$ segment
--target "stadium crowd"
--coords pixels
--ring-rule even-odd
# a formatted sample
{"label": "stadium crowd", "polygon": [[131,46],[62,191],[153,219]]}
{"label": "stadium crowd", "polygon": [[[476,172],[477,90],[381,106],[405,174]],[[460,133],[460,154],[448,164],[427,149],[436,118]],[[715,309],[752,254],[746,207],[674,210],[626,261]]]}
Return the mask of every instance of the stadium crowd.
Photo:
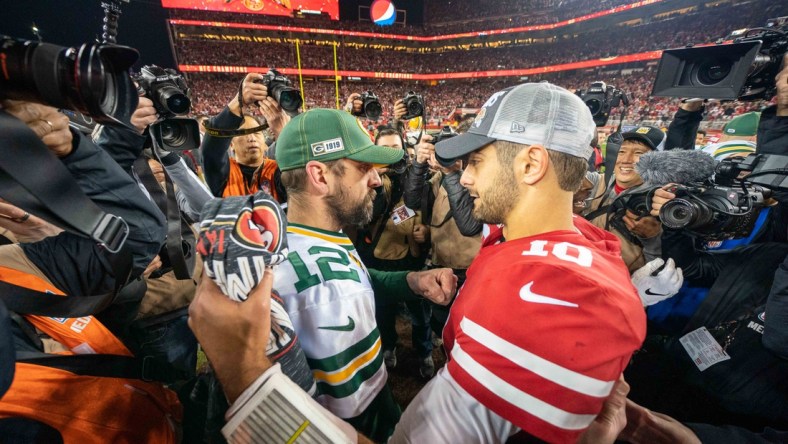
{"label": "stadium crowd", "polygon": [[[764,23],[769,18],[780,12],[780,5],[767,0],[757,0],[750,3],[729,7],[722,13],[699,20],[699,13],[691,13],[651,23],[597,30],[553,42],[512,47],[449,51],[440,53],[411,53],[354,47],[340,44],[337,49],[338,67],[342,70],[418,73],[465,72],[489,70],[522,69],[680,47],[690,44],[710,43],[725,36],[727,31],[746,27],[752,23]],[[181,39],[175,42],[179,63],[197,65],[297,67],[295,44],[260,43]],[[299,48],[302,68],[333,69],[333,46],[327,45],[301,44]]]}
{"label": "stadium crowd", "polygon": [[[759,444],[788,442],[788,145],[788,44],[776,38],[772,57],[758,59],[767,75],[764,97],[751,101],[700,100],[712,88],[693,84],[693,97],[651,97],[658,63],[643,61],[532,75],[435,81],[265,76],[261,73],[178,73],[149,66],[136,76],[119,67],[124,49],[104,47],[102,73],[80,53],[80,64],[46,46],[3,41],[0,104],[0,225],[0,442],[15,443],[470,443],[479,442]],[[340,47],[339,69],[406,73],[471,72],[543,66],[705,42],[735,27],[757,27],[770,17],[785,15],[781,37],[788,35],[788,8],[770,0],[749,0],[528,46],[417,54]],[[626,4],[625,0],[504,0],[488,5],[468,0],[426,1],[424,34],[489,25],[553,22]],[[293,45],[199,40],[187,36],[173,41],[178,63],[293,68]],[[610,120],[592,111],[608,103],[585,101],[575,93],[601,80],[627,94],[629,105],[610,108]],[[176,10],[174,17],[290,24],[289,19]],[[300,48],[304,68],[332,69],[332,47],[306,44]],[[23,47],[36,63],[7,56],[8,47]],[[369,25],[338,21],[336,29],[363,29]],[[730,69],[749,76],[751,67],[740,63]]]}
{"label": "stadium crowd", "polygon": [[[339,97],[343,98],[354,92],[373,91],[382,103],[391,105],[411,90],[422,95],[428,108],[429,124],[440,125],[445,122],[455,124],[454,113],[457,108],[478,109],[491,93],[520,82],[517,78],[500,78],[491,80],[447,81],[431,86],[424,83],[391,80],[375,81],[340,82]],[[665,126],[669,124],[679,107],[680,99],[650,96],[655,73],[653,66],[630,73],[631,68],[623,70],[628,74],[621,74],[621,69],[611,69],[602,74],[597,71],[548,74],[528,77],[529,81],[548,81],[573,91],[587,88],[593,82],[602,79],[628,93],[632,100],[627,111],[627,120],[635,124],[646,121]],[[194,104],[192,111],[194,115],[213,115],[221,111],[226,95],[237,89],[238,77],[230,74],[202,74],[192,73],[189,78],[194,88]],[[336,90],[333,82],[317,81],[306,81],[304,85],[304,97],[307,108],[321,107],[336,108]],[[758,110],[764,105],[761,101],[735,102],[712,102],[706,108],[706,121],[711,122],[728,120],[735,115]],[[389,122],[393,116],[390,106],[386,106],[383,111],[381,123]],[[612,115],[617,116],[620,109],[615,109]]]}

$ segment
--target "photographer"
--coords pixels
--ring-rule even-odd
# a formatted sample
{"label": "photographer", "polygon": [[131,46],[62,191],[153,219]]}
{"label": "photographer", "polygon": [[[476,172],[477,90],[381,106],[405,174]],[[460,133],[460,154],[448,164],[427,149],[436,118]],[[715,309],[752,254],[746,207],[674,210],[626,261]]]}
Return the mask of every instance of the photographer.
{"label": "photographer", "polygon": [[[133,356],[120,340],[107,329],[98,317],[56,318],[45,316],[24,315],[16,318],[13,327],[18,362],[14,384],[0,403],[0,417],[23,417],[30,421],[18,422],[3,431],[4,438],[27,436],[38,427],[34,421],[45,423],[67,442],[76,441],[89,442],[98,436],[111,441],[166,441],[174,438],[173,421],[179,421],[176,395],[158,384],[142,381],[142,375],[133,376],[103,364],[99,355],[93,364],[60,368],[57,363],[39,359],[98,354],[121,358]],[[78,132],[69,129],[67,117],[50,107],[26,102],[4,101],[2,111],[26,123],[62,162],[86,196],[106,211],[123,218],[129,228],[129,234],[120,255],[129,255],[131,260],[130,280],[138,277],[152,261],[161,246],[165,233],[163,215],[141,192],[138,186],[109,155]],[[116,276],[112,262],[118,260],[94,240],[65,232],[28,244],[0,246],[0,273],[4,282],[39,291],[74,297],[112,293],[126,283],[126,276]],[[36,222],[26,211],[17,223]],[[85,393],[92,393],[90,403],[84,403]],[[46,353],[60,350],[59,356]]]}
{"label": "photographer", "polygon": [[[275,197],[280,202],[286,202],[286,194],[280,182],[281,173],[275,161],[266,157],[267,147],[262,131],[231,138],[219,138],[206,133],[201,146],[204,172],[207,183],[215,197],[239,196],[253,194],[260,189]],[[273,136],[277,137],[290,117],[273,98],[268,95],[268,89],[262,82],[264,77],[260,74],[252,73],[246,75],[241,85],[241,91],[231,100],[220,114],[210,119],[207,124],[208,128],[223,130],[248,129],[260,126],[257,120],[251,116],[243,114],[243,106],[259,102],[258,109],[265,119]],[[228,147],[234,157],[228,157]]]}
{"label": "photographer", "polygon": [[607,190],[599,199],[595,198],[588,213],[585,217],[598,227],[608,229],[621,240],[622,256],[630,271],[633,272],[652,260],[660,256],[661,247],[660,242],[661,226],[657,218],[647,215],[637,215],[627,208],[620,210],[620,214],[612,213],[617,199],[625,198],[625,192],[641,185],[643,180],[635,169],[635,165],[642,155],[650,151],[660,151],[664,149],[665,135],[659,128],[648,126],[643,126],[622,134],[623,140],[616,159],[614,173]]}

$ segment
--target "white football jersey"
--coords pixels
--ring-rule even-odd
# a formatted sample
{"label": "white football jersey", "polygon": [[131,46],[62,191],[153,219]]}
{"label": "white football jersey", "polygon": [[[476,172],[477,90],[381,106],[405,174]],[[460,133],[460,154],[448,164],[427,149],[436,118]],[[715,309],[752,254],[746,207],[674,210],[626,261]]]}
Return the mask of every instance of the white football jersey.
{"label": "white football jersey", "polygon": [[350,240],[342,232],[331,232],[289,222],[287,238],[289,251],[288,260],[276,267],[274,286],[281,296],[307,358],[318,388],[318,401],[330,411],[342,418],[352,418],[362,413],[386,383],[387,375],[382,359],[380,334],[376,326],[374,296],[368,273]]}

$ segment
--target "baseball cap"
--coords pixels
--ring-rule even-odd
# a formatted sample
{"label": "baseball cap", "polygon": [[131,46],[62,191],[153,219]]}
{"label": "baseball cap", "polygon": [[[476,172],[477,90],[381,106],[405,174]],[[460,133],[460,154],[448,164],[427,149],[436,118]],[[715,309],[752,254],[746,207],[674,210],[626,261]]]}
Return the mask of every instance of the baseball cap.
{"label": "baseball cap", "polygon": [[324,162],[345,158],[368,163],[387,165],[398,161],[404,156],[404,150],[375,145],[360,121],[347,112],[338,110],[315,108],[296,116],[282,129],[276,144],[276,159],[281,172],[303,167],[311,160]]}
{"label": "baseball cap", "polygon": [[469,130],[465,133],[438,143],[436,147],[436,159],[445,165],[497,140],[502,140],[525,145],[541,145],[549,149],[588,159],[593,151],[590,144],[594,134],[595,125],[591,114],[584,102],[574,94],[565,89],[546,82],[539,83],[527,83],[508,88],[493,94],[481,108]]}
{"label": "baseball cap", "polygon": [[656,127],[646,125],[642,125],[622,133],[622,138],[624,141],[629,140],[638,140],[644,143],[653,150],[659,151],[663,151],[665,147],[666,134],[660,129]]}
{"label": "baseball cap", "polygon": [[757,135],[757,131],[760,119],[760,112],[749,112],[736,117],[729,121],[723,128],[723,134],[739,136],[753,136]]}

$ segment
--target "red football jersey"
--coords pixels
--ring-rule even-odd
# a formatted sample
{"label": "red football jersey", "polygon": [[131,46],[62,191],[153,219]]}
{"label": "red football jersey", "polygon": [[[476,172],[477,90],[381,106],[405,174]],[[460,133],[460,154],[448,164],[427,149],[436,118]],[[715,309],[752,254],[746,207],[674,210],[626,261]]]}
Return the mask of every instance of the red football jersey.
{"label": "red football jersey", "polygon": [[455,301],[443,335],[449,359],[447,367],[452,377],[480,403],[530,434],[550,442],[574,442],[594,419],[635,350],[639,348],[645,338],[646,320],[643,307],[620,255],[618,240],[612,234],[593,226],[582,218],[575,218],[576,231],[556,231],[500,243],[501,232],[494,228],[467,272],[467,279]]}

